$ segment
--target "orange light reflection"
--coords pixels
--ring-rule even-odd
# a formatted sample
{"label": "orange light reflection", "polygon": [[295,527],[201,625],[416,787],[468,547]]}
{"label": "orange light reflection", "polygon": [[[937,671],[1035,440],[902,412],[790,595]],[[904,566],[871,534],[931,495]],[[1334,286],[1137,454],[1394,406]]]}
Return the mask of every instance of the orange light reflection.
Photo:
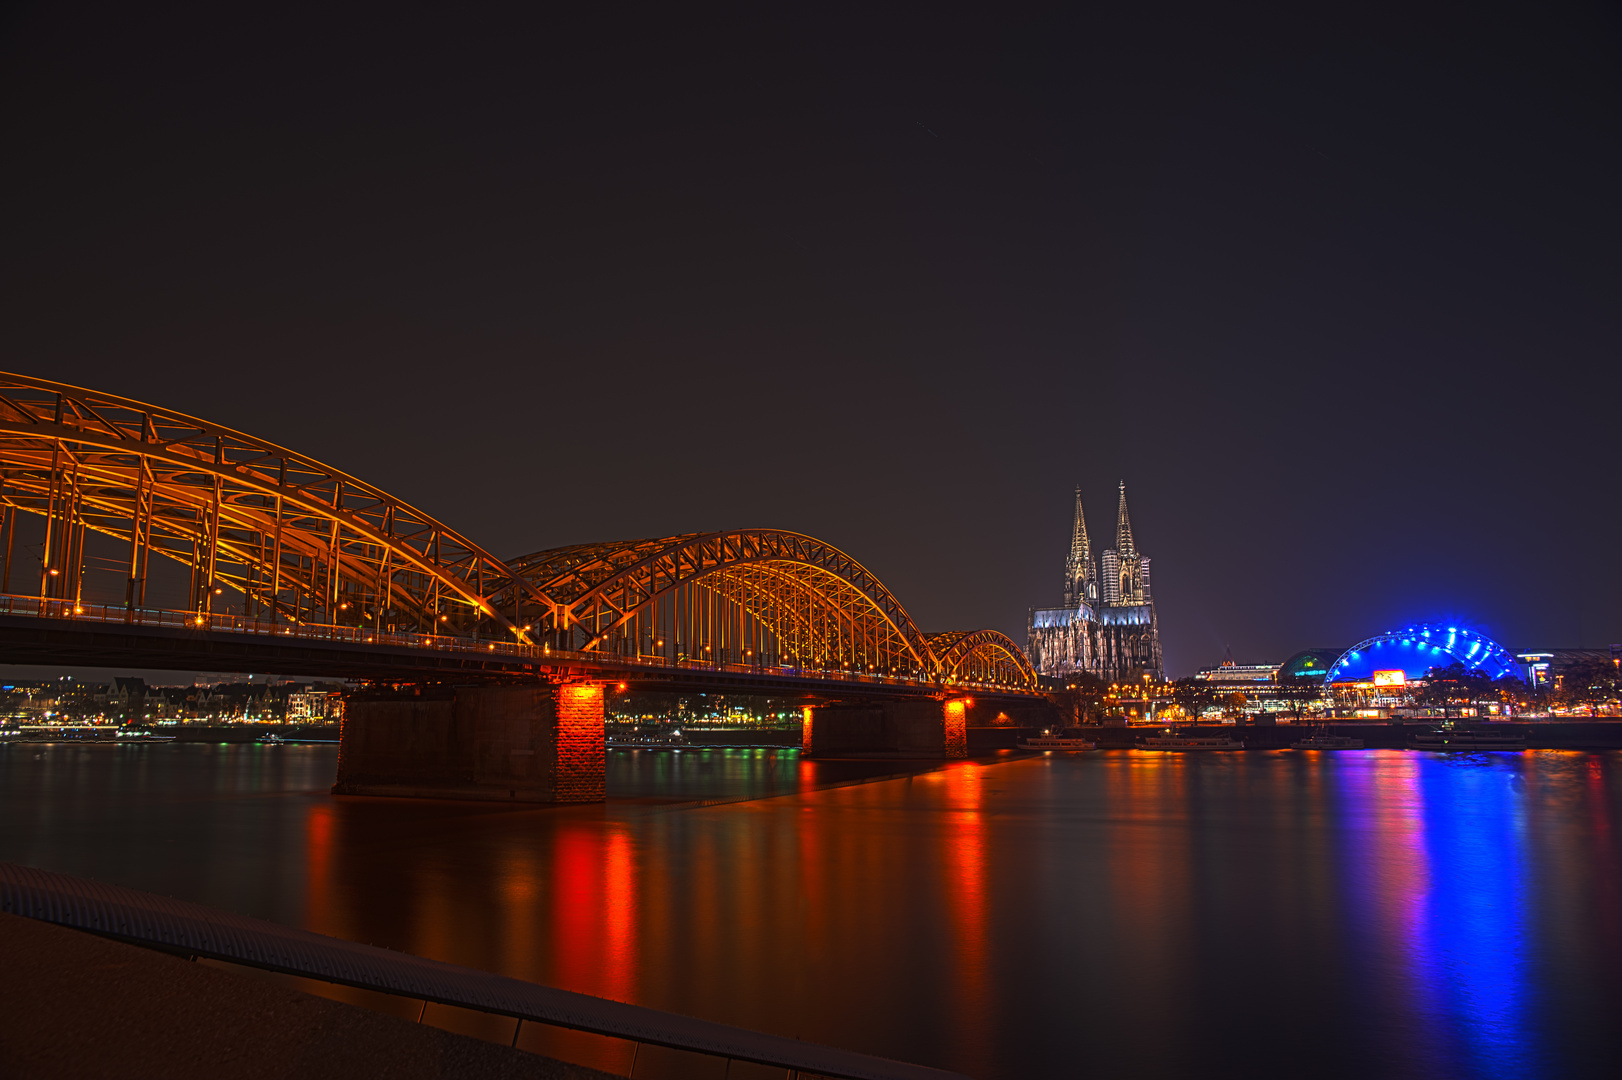
{"label": "orange light reflection", "polygon": [[953,928],[956,980],[954,1036],[959,1048],[953,1059],[978,1064],[982,1075],[993,1063],[989,1060],[991,1015],[987,941],[987,845],[982,810],[982,769],[967,764],[951,768],[947,776],[947,794],[953,829],[945,837],[948,905]]}

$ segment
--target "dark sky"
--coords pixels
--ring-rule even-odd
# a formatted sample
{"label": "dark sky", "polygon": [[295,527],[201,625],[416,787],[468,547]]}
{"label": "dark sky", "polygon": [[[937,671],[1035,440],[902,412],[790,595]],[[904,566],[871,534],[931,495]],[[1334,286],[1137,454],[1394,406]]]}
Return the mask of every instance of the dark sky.
{"label": "dark sky", "polygon": [[1513,647],[1622,642],[1618,490],[1622,268],[1622,20],[1613,4],[1549,3],[983,6],[984,12],[826,3],[715,8],[525,5],[11,5],[0,19],[0,366],[154,401],[279,441],[374,482],[507,556],[582,541],[762,524],[805,531],[841,546],[881,575],[927,630],[993,625],[1023,640],[1027,607],[1057,602],[1075,484],[1084,485],[1097,547],[1113,538],[1115,481],[1127,480],[1138,546],[1150,555],[1170,674],[1220,659],[1276,660],[1301,647],[1341,646],[1416,617],[1466,619]]}

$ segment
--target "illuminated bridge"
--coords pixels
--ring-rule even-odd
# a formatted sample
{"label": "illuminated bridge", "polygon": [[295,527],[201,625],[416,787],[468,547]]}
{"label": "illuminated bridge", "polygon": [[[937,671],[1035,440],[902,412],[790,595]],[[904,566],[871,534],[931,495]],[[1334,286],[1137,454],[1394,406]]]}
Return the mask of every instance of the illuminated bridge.
{"label": "illuminated bridge", "polygon": [[[347,474],[252,436],[138,401],[19,375],[0,374],[0,638],[8,662],[248,671],[337,676],[370,683],[348,706],[339,788],[407,793],[449,792],[535,799],[600,798],[604,686],[802,694],[823,704],[806,715],[806,749],[963,753],[965,701],[1038,703],[1035,674],[1018,645],[995,630],[924,633],[883,583],[847,554],[815,538],[782,530],[750,529],[572,546],[503,560],[427,514]],[[563,778],[582,756],[597,787]]]}

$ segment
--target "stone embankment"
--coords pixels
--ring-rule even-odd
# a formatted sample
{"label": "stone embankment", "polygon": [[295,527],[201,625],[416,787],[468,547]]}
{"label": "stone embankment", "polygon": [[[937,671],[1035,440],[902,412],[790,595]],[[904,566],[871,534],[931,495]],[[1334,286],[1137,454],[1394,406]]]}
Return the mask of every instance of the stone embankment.
{"label": "stone embankment", "polygon": [[355,1080],[360,1077],[386,1077],[395,1080],[611,1080],[609,1074],[304,993],[269,981],[9,914],[0,914],[0,955],[5,957],[5,977],[0,980],[0,1076],[17,1080],[74,1080],[85,1077],[160,1078],[167,1080]]}
{"label": "stone embankment", "polygon": [[[1480,728],[1526,735],[1529,749],[1603,750],[1622,749],[1622,720],[1586,720],[1482,722]],[[1248,750],[1283,749],[1311,733],[1315,727],[1288,725],[1271,726],[1202,724],[1197,726],[1178,724],[1178,730],[1224,735],[1244,741]],[[1366,748],[1405,749],[1410,736],[1435,728],[1435,721],[1403,723],[1369,722],[1330,723],[1328,732],[1363,740]],[[1096,738],[1099,750],[1132,748],[1137,741],[1161,729],[1144,726],[1127,727],[1105,725],[1080,729],[1087,738]]]}

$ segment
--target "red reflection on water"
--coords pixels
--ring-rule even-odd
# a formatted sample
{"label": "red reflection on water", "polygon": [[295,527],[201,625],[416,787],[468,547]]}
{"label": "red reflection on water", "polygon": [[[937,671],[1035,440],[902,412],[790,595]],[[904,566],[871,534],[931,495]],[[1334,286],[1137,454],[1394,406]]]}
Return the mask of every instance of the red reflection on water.
{"label": "red reflection on water", "polygon": [[332,805],[317,804],[310,809],[305,818],[305,908],[303,924],[306,928],[335,937],[346,937],[339,922],[333,895],[333,848],[334,818]]}
{"label": "red reflection on water", "polygon": [[[798,862],[798,889],[800,897],[812,900],[800,903],[800,930],[811,955],[820,955],[825,948],[829,925],[833,914],[826,900],[824,833],[822,823],[808,805],[797,808],[794,819],[794,847]],[[802,759],[800,766],[802,783],[810,779],[811,763]]]}
{"label": "red reflection on water", "polygon": [[598,924],[602,912],[601,867],[595,831],[571,827],[560,830],[554,842],[551,904],[553,973],[558,985],[587,993],[600,994],[600,943],[597,938]]}
{"label": "red reflection on water", "polygon": [[947,774],[947,795],[951,826],[943,838],[949,915],[953,933],[953,949],[956,961],[954,1005],[956,1013],[954,1031],[959,1045],[958,1060],[982,1062],[989,1045],[990,1007],[990,980],[987,951],[987,837],[982,812],[983,770],[971,764],[951,768]]}
{"label": "red reflection on water", "polygon": [[638,903],[633,844],[622,826],[615,826],[606,837],[604,864],[606,902],[604,906],[605,925],[605,995],[616,1000],[629,1001],[634,997],[637,955],[636,918]]}
{"label": "red reflection on water", "polygon": [[595,827],[573,826],[560,831],[554,844],[550,910],[553,959],[551,977],[558,986],[617,1000],[631,1000],[636,994],[638,886],[634,847],[623,826],[615,824],[604,833]]}

